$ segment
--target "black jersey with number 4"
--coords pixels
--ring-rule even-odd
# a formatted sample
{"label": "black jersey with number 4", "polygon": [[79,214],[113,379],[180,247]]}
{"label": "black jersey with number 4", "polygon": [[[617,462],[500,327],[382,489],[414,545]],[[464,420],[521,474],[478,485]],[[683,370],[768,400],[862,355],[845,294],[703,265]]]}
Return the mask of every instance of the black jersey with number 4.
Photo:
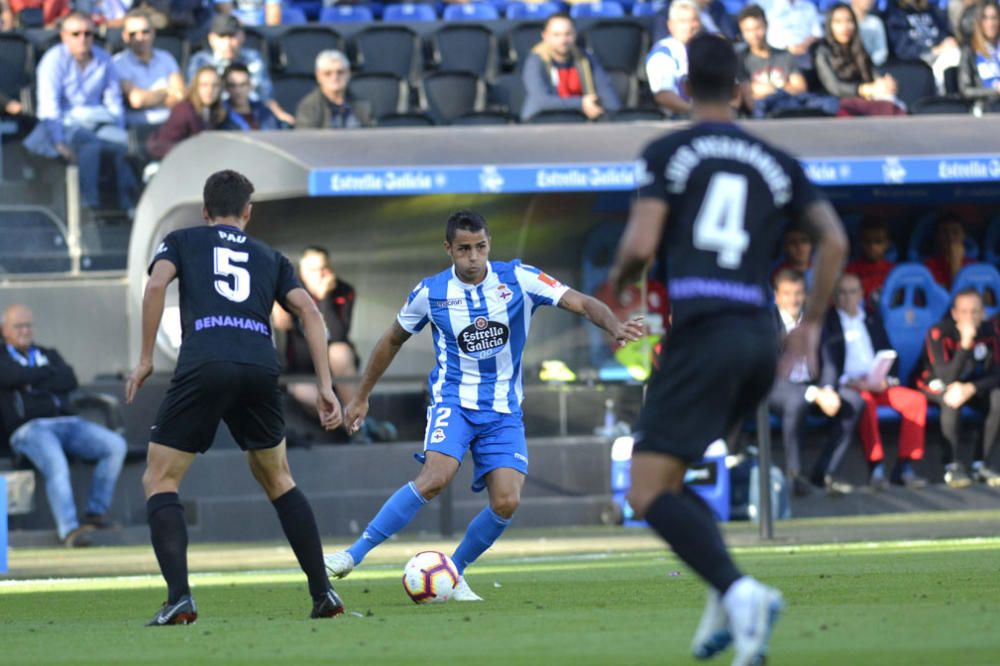
{"label": "black jersey with number 4", "polygon": [[180,310],[182,325],[182,343],[177,365],[178,371],[189,369],[208,362],[225,361],[266,366],[277,371],[280,367],[271,337],[270,314],[275,300],[284,305],[288,291],[301,286],[290,261],[279,252],[232,226],[211,225],[183,229],[170,233],[159,246],[149,268],[150,273],[156,262],[166,259],[176,267],[179,284]]}
{"label": "black jersey with number 4", "polygon": [[821,197],[794,159],[729,123],[702,123],[651,142],[643,153],[646,172],[639,196],[664,200],[669,208],[662,246],[665,259],[674,326],[721,311],[754,310],[769,307],[768,280],[773,254],[788,218],[794,218]]}

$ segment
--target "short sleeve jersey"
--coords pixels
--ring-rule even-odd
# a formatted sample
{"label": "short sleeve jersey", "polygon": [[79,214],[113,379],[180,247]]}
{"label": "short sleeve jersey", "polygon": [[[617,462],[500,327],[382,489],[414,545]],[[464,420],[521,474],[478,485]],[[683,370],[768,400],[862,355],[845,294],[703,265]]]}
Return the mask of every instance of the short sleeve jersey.
{"label": "short sleeve jersey", "polygon": [[522,373],[522,356],[532,317],[538,308],[545,305],[557,305],[569,288],[538,269],[515,260],[510,262],[489,262],[486,278],[476,286],[458,280],[453,268],[423,280],[412,290],[397,317],[399,325],[410,333],[417,333],[430,323],[437,362],[429,378],[430,393],[434,404],[447,404],[475,410],[495,411],[501,413],[519,413],[523,396]]}
{"label": "short sleeve jersey", "polygon": [[718,311],[763,309],[769,306],[768,277],[773,255],[789,216],[794,218],[821,197],[794,159],[729,123],[702,123],[651,142],[642,154],[645,170],[639,196],[664,200],[669,208],[661,249],[666,266],[674,326]]}
{"label": "short sleeve jersey", "polygon": [[275,300],[284,305],[288,292],[301,285],[289,260],[277,251],[235,227],[215,225],[189,228],[172,232],[160,244],[149,267],[149,273],[157,261],[169,260],[177,270],[182,328],[182,341],[177,367],[179,372],[213,361],[226,361],[264,366],[279,371],[279,361],[271,338],[270,315]]}

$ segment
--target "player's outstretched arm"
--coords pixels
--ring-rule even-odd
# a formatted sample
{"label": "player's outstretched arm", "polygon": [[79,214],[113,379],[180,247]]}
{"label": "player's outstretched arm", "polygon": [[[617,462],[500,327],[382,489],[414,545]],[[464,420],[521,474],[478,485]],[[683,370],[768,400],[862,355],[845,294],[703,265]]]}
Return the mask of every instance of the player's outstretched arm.
{"label": "player's outstretched arm", "polygon": [[349,433],[358,432],[368,412],[370,395],[376,384],[388,368],[402,346],[412,336],[395,320],[390,327],[379,340],[372,353],[364,371],[356,394],[346,407],[345,415],[346,427]]}
{"label": "player's outstretched arm", "polygon": [[178,275],[175,265],[170,260],[162,259],[155,262],[145,289],[142,306],[142,338],[139,362],[128,378],[125,389],[126,404],[131,404],[136,394],[153,370],[153,354],[156,335],[164,312],[167,285]]}
{"label": "player's outstretched arm", "polygon": [[317,409],[321,424],[326,430],[332,430],[340,426],[343,421],[341,406],[333,390],[327,350],[327,334],[325,324],[315,302],[305,289],[299,287],[289,291],[285,298],[285,305],[301,321],[313,364],[318,392]]}
{"label": "player's outstretched arm", "polygon": [[644,197],[637,200],[632,207],[629,220],[618,247],[609,278],[615,294],[620,295],[630,285],[638,280],[651,262],[659,244],[668,212],[668,206],[662,199],[651,197]]}
{"label": "player's outstretched arm", "polygon": [[590,296],[585,295],[570,288],[559,301],[558,306],[563,309],[585,317],[595,325],[609,333],[620,346],[639,339],[643,333],[643,316],[637,316],[623,322],[618,319],[606,304]]}
{"label": "player's outstretched arm", "polygon": [[848,241],[840,219],[833,207],[826,200],[818,200],[807,207],[796,222],[816,240],[816,249],[813,266],[812,286],[808,295],[802,323],[788,335],[785,341],[785,349],[779,364],[779,372],[785,376],[800,359],[805,358],[811,372],[815,374],[818,365],[817,350],[823,318],[830,304],[837,278],[842,270],[848,249]]}

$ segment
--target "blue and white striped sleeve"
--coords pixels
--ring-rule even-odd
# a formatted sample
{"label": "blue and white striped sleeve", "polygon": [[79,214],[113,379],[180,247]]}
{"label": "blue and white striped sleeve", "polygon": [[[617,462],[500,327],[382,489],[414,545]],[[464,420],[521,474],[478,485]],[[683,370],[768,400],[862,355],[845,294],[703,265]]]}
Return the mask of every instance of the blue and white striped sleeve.
{"label": "blue and white striped sleeve", "polygon": [[420,332],[429,321],[429,291],[427,285],[422,281],[411,291],[397,317],[397,321],[403,329],[412,334]]}
{"label": "blue and white striped sleeve", "polygon": [[536,305],[557,305],[562,297],[570,288],[539,269],[529,265],[519,264],[514,269],[519,285],[531,298]]}

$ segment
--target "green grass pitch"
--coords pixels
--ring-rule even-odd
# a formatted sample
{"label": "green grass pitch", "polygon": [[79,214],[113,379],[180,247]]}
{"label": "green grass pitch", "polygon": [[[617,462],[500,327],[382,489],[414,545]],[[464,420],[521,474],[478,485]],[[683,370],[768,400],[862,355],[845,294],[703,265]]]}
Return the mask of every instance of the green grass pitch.
{"label": "green grass pitch", "polygon": [[[489,558],[467,572],[470,583],[487,601],[416,607],[406,596],[400,582],[402,563],[361,568],[338,585],[349,612],[334,620],[309,621],[304,579],[299,572],[277,571],[194,574],[192,581],[201,616],[195,626],[152,628],[142,626],[163,600],[162,581],[151,576],[0,583],[0,664],[23,664],[466,664],[694,664],[686,650],[704,601],[704,586],[670,554],[643,552],[511,559]],[[961,540],[737,549],[737,560],[747,571],[784,590],[787,606],[773,638],[771,664],[903,665],[1000,664],[1000,539]],[[729,663],[730,652],[712,663]]]}

